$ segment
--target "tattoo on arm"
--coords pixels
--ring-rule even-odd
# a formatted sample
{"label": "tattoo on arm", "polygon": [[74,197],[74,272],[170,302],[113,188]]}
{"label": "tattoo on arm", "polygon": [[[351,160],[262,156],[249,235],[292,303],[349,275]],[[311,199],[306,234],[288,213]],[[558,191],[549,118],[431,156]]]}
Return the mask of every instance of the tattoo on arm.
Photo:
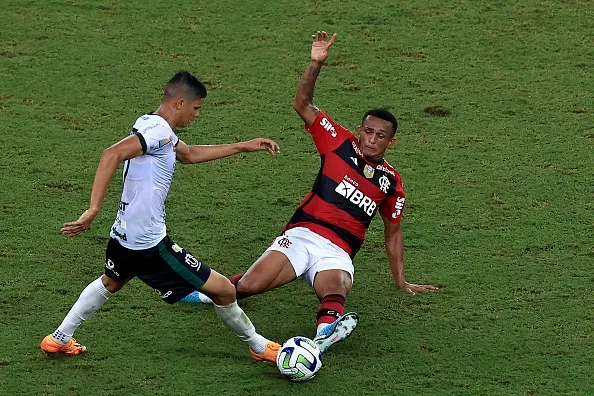
{"label": "tattoo on arm", "polygon": [[313,98],[316,80],[323,64],[311,62],[307,67],[302,76],[298,86],[297,91],[293,105],[294,108],[308,127],[312,124],[319,112],[319,110],[313,103]]}
{"label": "tattoo on arm", "polygon": [[307,68],[303,75],[299,88],[300,93],[305,100],[306,100],[309,105],[313,104],[313,95],[316,81],[320,71],[321,67],[315,67],[310,64]]}

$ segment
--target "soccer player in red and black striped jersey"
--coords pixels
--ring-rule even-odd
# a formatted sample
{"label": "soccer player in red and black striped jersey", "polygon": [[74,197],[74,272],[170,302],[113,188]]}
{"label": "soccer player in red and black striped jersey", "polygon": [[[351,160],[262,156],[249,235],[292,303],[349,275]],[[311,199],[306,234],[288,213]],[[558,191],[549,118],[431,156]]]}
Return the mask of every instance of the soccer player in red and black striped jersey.
{"label": "soccer player in red and black striped jersey", "polygon": [[317,317],[317,330],[315,340],[323,352],[335,343],[348,337],[357,326],[358,318],[355,313],[344,314],[345,299],[352,287],[354,270],[352,260],[362,245],[372,219],[378,211],[384,221],[385,246],[390,267],[397,287],[408,294],[438,290],[433,286],[407,283],[404,276],[403,239],[400,225],[405,201],[405,193],[400,175],[383,157],[388,147],[395,143],[397,120],[390,112],[381,109],[368,111],[363,117],[361,125],[357,128],[358,138],[313,104],[313,96],[316,79],[329,54],[329,49],[336,39],[336,33],[329,39],[327,33],[318,31],[312,38],[311,61],[301,79],[293,106],[304,122],[306,130],[310,133],[321,159],[321,167],[310,193],[305,197],[288,223],[266,252],[244,273],[232,277],[231,282],[236,285],[238,299],[260,293],[279,287],[301,276],[313,287],[321,302]]}

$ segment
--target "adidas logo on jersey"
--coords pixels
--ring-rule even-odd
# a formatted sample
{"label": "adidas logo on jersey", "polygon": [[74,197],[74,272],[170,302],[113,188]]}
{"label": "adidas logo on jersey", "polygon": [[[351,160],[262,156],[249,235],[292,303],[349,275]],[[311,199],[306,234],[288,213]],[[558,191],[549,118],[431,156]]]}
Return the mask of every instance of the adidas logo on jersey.
{"label": "adidas logo on jersey", "polygon": [[369,216],[373,216],[375,210],[377,205],[374,201],[359,190],[358,190],[356,186],[345,180],[342,180],[336,188],[335,191],[346,198],[352,203],[363,209]]}
{"label": "adidas logo on jersey", "polygon": [[320,125],[327,131],[331,132],[331,136],[334,137],[338,136],[337,135],[337,133],[334,127],[327,118],[324,117],[320,122]]}

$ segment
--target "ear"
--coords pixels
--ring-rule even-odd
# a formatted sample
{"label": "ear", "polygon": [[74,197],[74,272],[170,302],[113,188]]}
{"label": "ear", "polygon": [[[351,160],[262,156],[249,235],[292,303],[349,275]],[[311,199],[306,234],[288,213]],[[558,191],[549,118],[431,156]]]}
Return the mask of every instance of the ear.
{"label": "ear", "polygon": [[388,145],[388,147],[389,147],[393,146],[396,142],[396,138],[394,136],[390,141]]}
{"label": "ear", "polygon": [[357,133],[360,137],[361,133],[362,126],[360,125],[356,127],[356,128]]}
{"label": "ear", "polygon": [[175,106],[176,110],[180,110],[181,109],[183,105],[185,100],[182,98],[175,100]]}

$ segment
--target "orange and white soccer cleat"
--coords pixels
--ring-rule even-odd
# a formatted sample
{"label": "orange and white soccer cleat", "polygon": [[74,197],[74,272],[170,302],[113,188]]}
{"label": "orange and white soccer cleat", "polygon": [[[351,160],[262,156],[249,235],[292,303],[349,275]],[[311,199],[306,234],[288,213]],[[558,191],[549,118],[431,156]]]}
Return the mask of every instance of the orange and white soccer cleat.
{"label": "orange and white soccer cleat", "polygon": [[63,353],[70,356],[79,354],[86,351],[86,347],[81,345],[72,337],[67,343],[63,344],[58,342],[53,339],[52,334],[50,334],[41,341],[40,346],[43,351],[49,354],[58,353]]}
{"label": "orange and white soccer cleat", "polygon": [[265,351],[261,353],[257,353],[250,348],[250,352],[253,358],[254,359],[260,361],[266,361],[276,363],[276,359],[280,348],[280,344],[271,341],[266,344]]}

